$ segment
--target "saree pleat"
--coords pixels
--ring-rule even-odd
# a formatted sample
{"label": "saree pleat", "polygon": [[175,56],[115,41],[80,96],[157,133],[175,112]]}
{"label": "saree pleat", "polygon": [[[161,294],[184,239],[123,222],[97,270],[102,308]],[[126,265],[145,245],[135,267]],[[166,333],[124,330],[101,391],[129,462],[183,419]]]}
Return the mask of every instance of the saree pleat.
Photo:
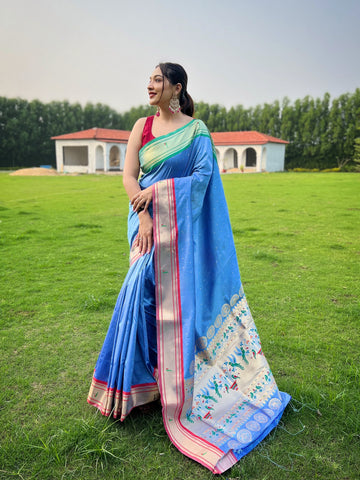
{"label": "saree pleat", "polygon": [[153,374],[157,363],[156,346],[155,310],[154,297],[154,271],[152,262],[153,252],[149,255],[142,256],[131,267],[118,297],[110,325],[100,354],[97,362],[88,398],[88,402],[98,408],[105,415],[113,414],[114,418],[119,417],[123,420],[133,407],[147,403],[157,399],[159,395],[157,384]]}
{"label": "saree pleat", "polygon": [[105,414],[124,419],[133,407],[161,397],[164,426],[173,444],[183,453],[216,473],[222,473],[250,451],[277,425],[290,398],[288,394],[279,391],[261,348],[260,340],[243,290],[225,197],[209,132],[201,120],[194,121],[170,134],[154,139],[140,150],[140,164],[144,174],[140,180],[141,189],[152,185],[153,192],[152,213],[154,230],[154,246],[152,252],[141,256],[134,246],[138,228],[137,215],[130,211],[128,227],[131,266],[119,295],[107,335],[96,366],[88,400]]}

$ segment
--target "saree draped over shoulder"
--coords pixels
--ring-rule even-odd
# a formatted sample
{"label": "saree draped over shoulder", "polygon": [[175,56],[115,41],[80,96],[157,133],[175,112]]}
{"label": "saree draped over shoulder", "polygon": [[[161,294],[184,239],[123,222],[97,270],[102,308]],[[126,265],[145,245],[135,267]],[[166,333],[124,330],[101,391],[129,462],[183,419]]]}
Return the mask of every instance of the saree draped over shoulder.
{"label": "saree draped over shoulder", "polygon": [[130,268],[120,292],[107,335],[96,365],[88,400],[104,414],[124,419],[133,407],[161,398],[163,421],[170,440],[183,453],[216,473],[224,472],[255,447],[278,423],[291,396],[279,391],[261,348],[259,336],[249,309],[241,282],[225,196],[209,131],[201,120],[193,120],[187,125],[147,143],[138,153],[143,174],[140,180],[141,188],[152,186],[153,198],[151,211],[154,229],[154,245],[150,254],[140,255],[134,243],[138,230],[138,215],[130,210],[128,224],[128,235],[130,246]]}

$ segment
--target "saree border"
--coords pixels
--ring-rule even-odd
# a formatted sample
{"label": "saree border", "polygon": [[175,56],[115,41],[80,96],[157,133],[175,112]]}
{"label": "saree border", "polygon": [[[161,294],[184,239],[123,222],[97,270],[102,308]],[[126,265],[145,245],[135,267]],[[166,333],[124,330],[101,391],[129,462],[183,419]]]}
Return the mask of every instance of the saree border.
{"label": "saree border", "polygon": [[[193,119],[191,122],[168,134],[157,137],[145,144],[139,151],[139,158],[141,169],[144,174],[148,174],[156,167],[162,164],[168,159],[179,154],[191,145],[195,138],[203,136],[212,138],[206,126],[201,120]],[[191,128],[190,133],[186,130]]]}
{"label": "saree border", "polygon": [[122,391],[114,388],[108,387],[108,382],[99,380],[93,377],[89,393],[87,398],[87,402],[99,409],[102,415],[109,416],[112,412],[114,418],[118,418],[120,413],[120,420],[123,421],[124,419],[134,407],[148,403],[158,399],[159,397],[159,390],[156,382],[133,385],[130,392]]}
{"label": "saree border", "polygon": [[170,136],[179,132],[187,127],[192,124],[196,119],[194,118],[186,124],[166,134],[157,136],[150,140],[144,145],[140,148],[139,152],[143,151],[145,149],[146,145],[150,144],[151,142],[155,142],[156,140],[160,140],[160,141]]}
{"label": "saree border", "polygon": [[135,237],[130,249],[130,266],[132,266],[139,258],[143,256],[143,255],[137,242],[139,235],[138,233]]}
{"label": "saree border", "polygon": [[155,252],[156,304],[158,356],[158,363],[159,377],[158,382],[163,409],[163,419],[165,428],[171,441],[182,453],[203,465],[215,473],[221,473],[238,461],[231,451],[227,454],[222,450],[189,430],[182,422],[182,412],[185,396],[182,338],[182,323],[178,243],[178,225],[177,221],[175,187],[174,178],[158,182],[153,185],[153,224]]}

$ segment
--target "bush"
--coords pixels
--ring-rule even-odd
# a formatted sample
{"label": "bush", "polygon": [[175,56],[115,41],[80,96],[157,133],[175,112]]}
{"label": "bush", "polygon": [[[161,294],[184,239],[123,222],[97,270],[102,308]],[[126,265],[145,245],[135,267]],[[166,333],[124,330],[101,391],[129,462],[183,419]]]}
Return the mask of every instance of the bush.
{"label": "bush", "polygon": [[348,164],[344,166],[341,169],[342,172],[356,172],[360,173],[360,165],[358,164],[352,164],[350,165]]}
{"label": "bush", "polygon": [[321,170],[321,172],[339,172],[341,170],[340,167],[335,167],[333,168],[329,168]]}
{"label": "bush", "polygon": [[320,172],[324,173],[333,172],[356,172],[360,173],[360,165],[346,165],[342,167],[336,167],[323,169],[321,170],[317,168],[306,168],[298,167],[291,169],[287,169],[288,172]]}
{"label": "bush", "polygon": [[288,169],[288,171],[297,172],[319,172],[319,169],[317,168],[307,168],[297,167],[293,169]]}

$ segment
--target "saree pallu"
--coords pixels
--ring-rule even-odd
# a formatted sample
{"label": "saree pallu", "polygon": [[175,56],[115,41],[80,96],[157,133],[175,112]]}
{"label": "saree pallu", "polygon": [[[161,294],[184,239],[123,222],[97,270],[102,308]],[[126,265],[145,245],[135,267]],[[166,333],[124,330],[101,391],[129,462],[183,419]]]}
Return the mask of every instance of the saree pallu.
{"label": "saree pallu", "polygon": [[204,123],[193,119],[189,124],[169,134],[154,139],[140,150],[139,155],[143,175],[140,180],[141,189],[152,185],[153,195],[152,210],[154,233],[154,245],[150,254],[140,255],[134,243],[138,230],[138,216],[130,210],[128,225],[130,252],[130,268],[119,295],[107,335],[95,369],[88,400],[104,414],[124,419],[133,407],[161,398],[164,426],[172,443],[183,453],[216,473],[223,473],[250,451],[277,425],[290,398],[288,394],[279,391],[271,371],[262,351],[259,337],[247,303],[241,282],[226,201],[210,135]]}

